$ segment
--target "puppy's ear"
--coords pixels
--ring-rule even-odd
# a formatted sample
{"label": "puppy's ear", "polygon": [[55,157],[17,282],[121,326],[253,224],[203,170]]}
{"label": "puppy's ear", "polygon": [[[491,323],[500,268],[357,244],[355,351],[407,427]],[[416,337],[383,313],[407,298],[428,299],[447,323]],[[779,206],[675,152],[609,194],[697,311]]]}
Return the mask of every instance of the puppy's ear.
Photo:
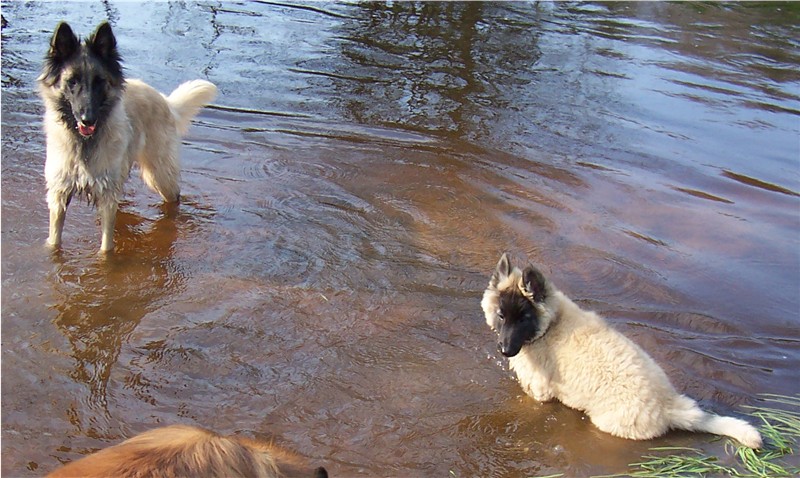
{"label": "puppy's ear", "polygon": [[78,51],[79,47],[79,40],[74,33],[69,25],[65,22],[61,22],[57,26],[50,43],[50,50],[48,54],[48,60],[58,63],[62,63],[68,59]]}
{"label": "puppy's ear", "polygon": [[503,253],[490,280],[490,287],[496,287],[499,282],[500,282],[509,276],[512,270],[512,267],[509,259],[507,253]]}
{"label": "puppy's ear", "polygon": [[524,269],[522,276],[523,287],[526,293],[537,303],[544,302],[547,297],[547,281],[543,274],[537,269],[532,266],[529,266]]}

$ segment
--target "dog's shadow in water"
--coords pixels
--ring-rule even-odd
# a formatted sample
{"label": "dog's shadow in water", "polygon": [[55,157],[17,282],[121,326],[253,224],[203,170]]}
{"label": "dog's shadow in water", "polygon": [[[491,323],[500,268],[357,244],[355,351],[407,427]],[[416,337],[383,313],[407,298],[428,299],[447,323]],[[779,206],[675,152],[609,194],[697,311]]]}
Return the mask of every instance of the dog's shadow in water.
{"label": "dog's shadow in water", "polygon": [[[147,314],[157,310],[156,303],[180,292],[185,287],[185,275],[172,258],[182,225],[177,205],[162,206],[162,214],[155,220],[145,218],[134,213],[119,211],[116,220],[116,248],[113,254],[76,254],[57,250],[52,256],[56,266],[50,277],[54,289],[61,297],[54,308],[58,313],[53,323],[69,342],[74,365],[69,375],[74,381],[87,387],[88,397],[74,402],[87,404],[90,410],[71,410],[71,420],[84,430],[100,417],[111,419],[108,407],[108,386],[112,371],[128,338]],[[137,396],[148,396],[148,390],[136,390]]]}

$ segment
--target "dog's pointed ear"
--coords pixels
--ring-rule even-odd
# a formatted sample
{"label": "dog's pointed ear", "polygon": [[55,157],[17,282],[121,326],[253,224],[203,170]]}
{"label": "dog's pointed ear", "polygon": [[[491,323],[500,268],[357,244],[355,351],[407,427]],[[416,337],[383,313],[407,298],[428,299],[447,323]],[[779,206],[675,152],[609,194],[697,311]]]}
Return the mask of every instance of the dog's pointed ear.
{"label": "dog's pointed ear", "polygon": [[92,49],[92,51],[100,57],[107,60],[118,60],[117,43],[109,22],[102,22],[97,28],[95,32],[87,39],[87,46]]}
{"label": "dog's pointed ear", "polygon": [[52,61],[60,63],[68,59],[78,51],[80,45],[79,40],[70,27],[66,22],[60,22],[57,26],[50,43],[50,50],[47,57]]}
{"label": "dog's pointed ear", "polygon": [[503,253],[490,280],[490,286],[495,287],[503,280],[508,277],[511,273],[512,269],[511,263],[507,253]]}
{"label": "dog's pointed ear", "polygon": [[106,69],[109,74],[109,80],[114,85],[120,85],[124,80],[123,69],[121,63],[121,58],[118,52],[116,40],[110,25],[108,22],[102,22],[97,28],[95,32],[87,39],[86,44],[89,49],[103,62]]}
{"label": "dog's pointed ear", "polygon": [[525,291],[536,303],[544,302],[547,297],[547,281],[543,274],[539,270],[534,267],[529,265],[524,270],[522,276],[522,280]]}

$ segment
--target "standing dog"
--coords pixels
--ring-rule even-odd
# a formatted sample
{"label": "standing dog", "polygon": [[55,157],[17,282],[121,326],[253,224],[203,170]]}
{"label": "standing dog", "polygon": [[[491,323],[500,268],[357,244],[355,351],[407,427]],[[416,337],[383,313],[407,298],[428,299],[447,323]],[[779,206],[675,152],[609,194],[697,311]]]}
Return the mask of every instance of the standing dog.
{"label": "standing dog", "polygon": [[82,196],[97,207],[102,229],[101,251],[112,251],[115,219],[119,200],[133,163],[138,162],[145,183],[167,202],[177,202],[179,198],[179,140],[200,108],[214,99],[217,89],[211,82],[196,80],[184,83],[166,97],[140,80],[125,80],[115,38],[109,24],[105,22],[100,24],[92,35],[81,44],[67,23],[60,23],[54,32],[41,76],[38,80],[45,107],[44,126],[47,139],[47,156],[45,170],[50,221],[48,244],[53,247],[60,247],[67,206],[74,195]]}
{"label": "standing dog", "polygon": [[599,429],[618,437],[641,440],[658,437],[672,428],[731,436],[749,448],[760,448],[763,442],[758,431],[745,421],[729,417],[721,417],[702,411],[694,400],[676,392],[665,373],[648,354],[630,340],[612,328],[596,313],[583,310],[555,287],[535,268],[528,266],[523,271],[511,265],[507,255],[503,254],[484,294],[481,304],[487,323],[499,336],[499,350],[508,360],[526,393],[540,401],[557,399],[568,406],[585,412]]}
{"label": "standing dog", "polygon": [[100,478],[112,477],[123,478],[154,477],[176,478],[181,477],[238,477],[261,478],[328,478],[327,471],[322,467],[314,469],[304,466],[294,454],[270,444],[235,436],[224,437],[200,428],[181,425],[174,425],[148,431],[116,445],[61,467],[50,474],[48,478],[65,478],[69,477]]}

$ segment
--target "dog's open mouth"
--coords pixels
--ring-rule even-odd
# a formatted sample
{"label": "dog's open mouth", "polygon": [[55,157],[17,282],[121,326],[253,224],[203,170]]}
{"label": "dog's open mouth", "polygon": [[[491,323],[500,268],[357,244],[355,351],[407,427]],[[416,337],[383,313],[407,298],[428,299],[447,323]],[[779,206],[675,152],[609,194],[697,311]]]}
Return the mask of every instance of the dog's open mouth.
{"label": "dog's open mouth", "polygon": [[85,124],[79,122],[78,125],[78,130],[81,135],[85,137],[89,137],[93,135],[95,132],[96,126],[94,125],[83,125]]}

